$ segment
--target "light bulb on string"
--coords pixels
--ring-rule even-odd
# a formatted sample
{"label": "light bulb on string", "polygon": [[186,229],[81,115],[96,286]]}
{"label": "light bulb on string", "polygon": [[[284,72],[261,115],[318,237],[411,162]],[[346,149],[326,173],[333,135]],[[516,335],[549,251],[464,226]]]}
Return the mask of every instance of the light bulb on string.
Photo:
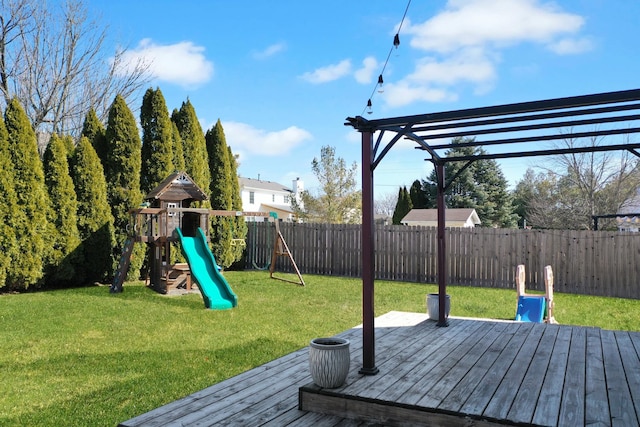
{"label": "light bulb on string", "polygon": [[378,78],[378,93],[382,93],[384,92],[383,83],[384,83],[382,74],[380,74]]}
{"label": "light bulb on string", "polygon": [[[397,50],[400,44],[399,33],[396,33],[394,37],[393,44],[397,52]],[[398,56],[398,54],[396,51],[396,56]]]}
{"label": "light bulb on string", "polygon": [[368,108],[367,112],[368,114],[372,114],[372,102],[370,98],[367,103],[367,110]]}

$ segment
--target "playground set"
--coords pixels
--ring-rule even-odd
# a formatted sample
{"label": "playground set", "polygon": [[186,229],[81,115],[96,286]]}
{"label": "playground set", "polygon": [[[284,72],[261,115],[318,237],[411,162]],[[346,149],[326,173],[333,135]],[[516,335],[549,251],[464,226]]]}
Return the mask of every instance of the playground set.
{"label": "playground set", "polygon": [[516,267],[516,283],[518,300],[515,320],[525,322],[548,323],[553,324],[557,323],[554,317],[553,277],[552,267],[548,265],[544,267],[545,295],[535,294],[527,294],[525,290],[525,266],[521,264]]}
{"label": "playground set", "polygon": [[[177,172],[170,175],[146,196],[146,202],[140,207],[130,211],[130,222],[127,228],[128,234],[110,290],[112,293],[121,292],[135,242],[147,244],[148,254],[148,268],[146,279],[149,286],[157,292],[165,294],[172,290],[181,288],[191,290],[192,278],[200,289],[206,309],[229,309],[237,306],[237,297],[223,275],[209,246],[209,220],[211,216],[219,216],[252,217],[270,221],[274,224],[275,239],[269,269],[271,278],[288,281],[304,285],[302,277],[280,230],[277,215],[272,212],[253,212],[214,210],[190,207],[192,203],[204,201],[207,197],[200,187],[184,172]],[[274,276],[277,258],[284,255],[290,260],[298,278],[296,282]],[[171,248],[173,243],[178,243],[187,263],[172,263]],[[234,244],[245,244],[244,239],[233,239]]]}

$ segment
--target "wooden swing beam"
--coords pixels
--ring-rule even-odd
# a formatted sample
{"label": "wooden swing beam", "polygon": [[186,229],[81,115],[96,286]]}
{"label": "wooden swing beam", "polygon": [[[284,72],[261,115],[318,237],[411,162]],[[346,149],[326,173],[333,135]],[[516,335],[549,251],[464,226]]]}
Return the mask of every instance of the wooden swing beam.
{"label": "wooden swing beam", "polygon": [[[235,211],[227,210],[209,210],[210,215],[219,216],[233,216],[238,217],[242,216],[265,217],[273,217],[275,226],[276,238],[273,248],[270,266],[269,265],[270,277],[274,279],[305,286],[305,283],[292,254],[280,230],[278,220],[276,216],[270,212]],[[274,276],[276,262],[279,256],[284,256],[288,257],[295,271],[298,278],[298,281],[291,280]]]}

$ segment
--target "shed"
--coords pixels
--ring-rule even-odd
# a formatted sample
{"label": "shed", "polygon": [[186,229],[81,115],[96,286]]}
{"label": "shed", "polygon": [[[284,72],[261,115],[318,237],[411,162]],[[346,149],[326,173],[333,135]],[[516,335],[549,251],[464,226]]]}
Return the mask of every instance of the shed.
{"label": "shed", "polygon": [[[477,225],[482,224],[475,210],[471,208],[452,208],[445,210],[445,227],[474,227]],[[413,209],[401,220],[401,224],[405,225],[422,226],[437,226],[437,209]]]}

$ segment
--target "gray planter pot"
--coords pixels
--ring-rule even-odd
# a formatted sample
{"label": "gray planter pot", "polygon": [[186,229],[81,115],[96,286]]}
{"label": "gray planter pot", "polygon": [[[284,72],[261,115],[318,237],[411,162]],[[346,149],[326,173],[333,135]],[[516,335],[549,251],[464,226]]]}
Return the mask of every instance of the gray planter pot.
{"label": "gray planter pot", "polygon": [[[429,319],[434,320],[439,320],[439,293],[431,293],[427,295],[427,311]],[[446,294],[445,311],[445,318],[448,318],[450,310],[450,295]]]}
{"label": "gray planter pot", "polygon": [[349,371],[350,363],[350,356],[349,341],[342,338],[315,338],[310,342],[309,355],[309,364],[312,378],[315,384],[323,388],[337,388],[344,384]]}

